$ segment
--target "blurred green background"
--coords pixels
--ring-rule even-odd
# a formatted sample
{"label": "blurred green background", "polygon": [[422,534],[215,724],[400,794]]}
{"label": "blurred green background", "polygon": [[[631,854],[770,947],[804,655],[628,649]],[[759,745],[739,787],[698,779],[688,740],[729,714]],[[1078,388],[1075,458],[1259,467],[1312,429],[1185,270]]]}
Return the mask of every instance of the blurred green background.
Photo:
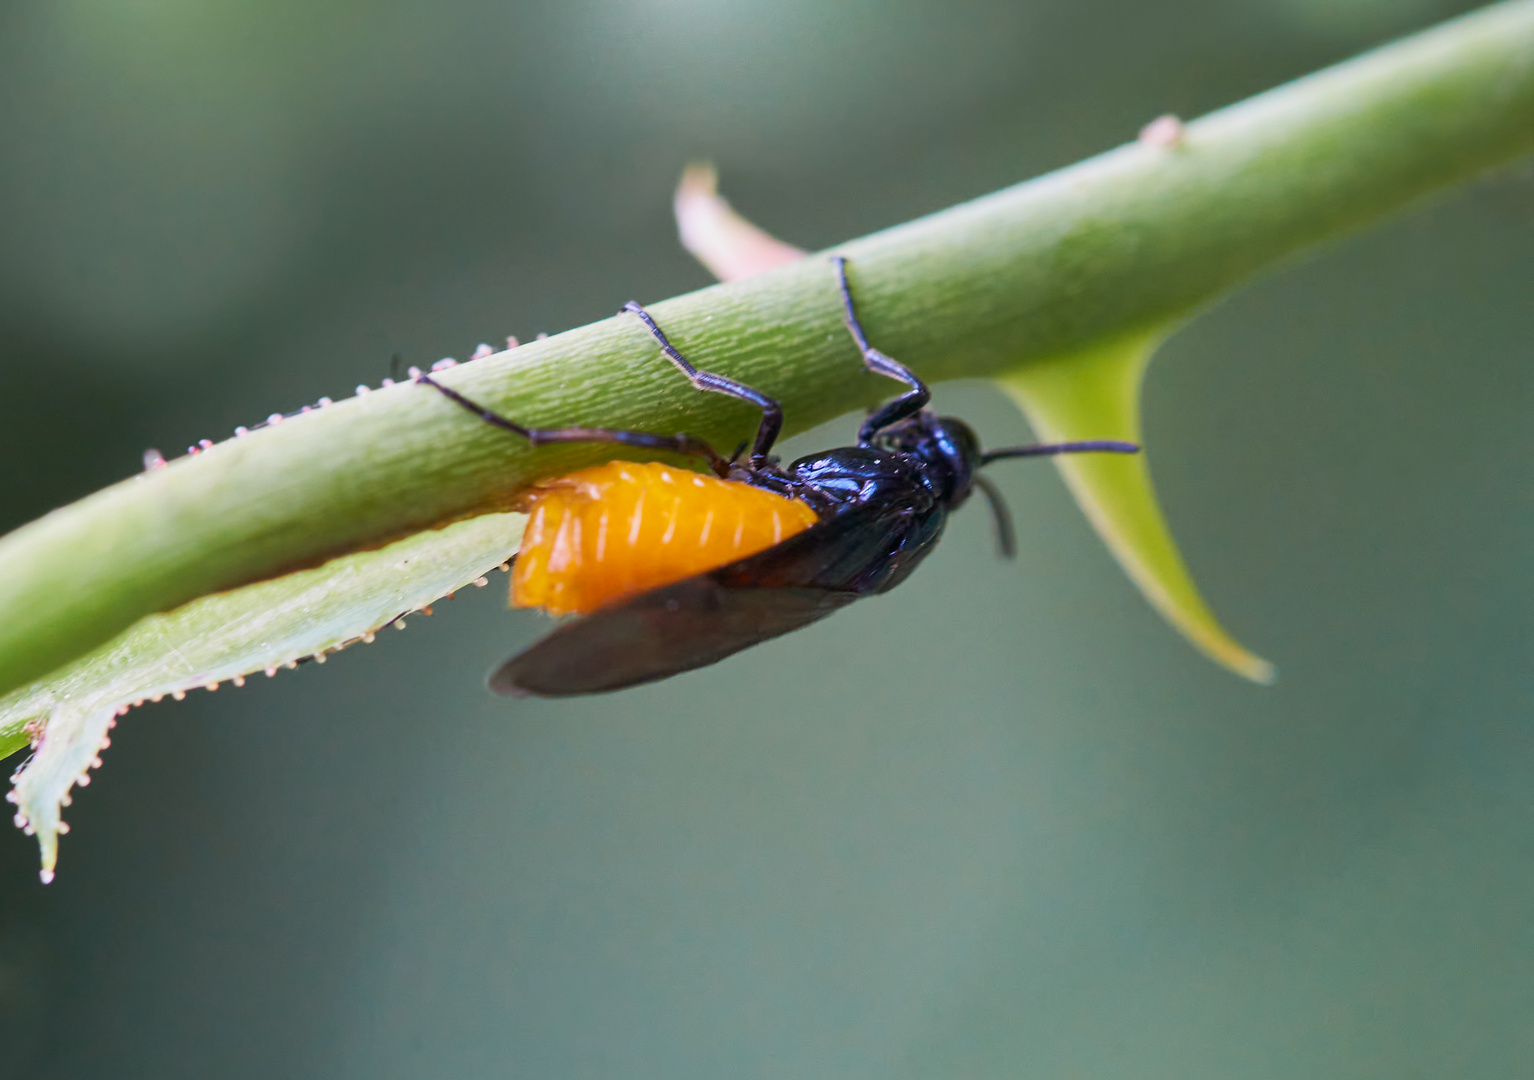
{"label": "blurred green background", "polygon": [[[997,469],[1019,517],[1020,560],[998,563],[984,512],[961,514],[939,552],[899,591],[708,670],[617,696],[557,703],[492,700],[483,673],[545,627],[540,615],[503,611],[503,578],[321,666],[133,712],[70,814],[57,883],[41,887],[31,839],[0,832],[0,1070],[24,1078],[786,1077],[1499,1077],[1525,1074],[1534,1055],[1534,724],[1531,720],[1534,172],[1516,168],[1253,285],[1169,342],[1147,383],[1146,437],[1169,518],[1210,600],[1239,638],[1280,665],[1277,687],[1247,686],[1193,653],[1135,595],[1046,466]],[[674,239],[668,195],[686,160],[712,157],[736,206],[784,238],[814,249],[941,208],[1120,143],[1158,113],[1199,114],[1470,7],[1438,0],[891,0],[223,3],[58,0],[0,7],[0,442],[4,529],[136,471],[145,446],[167,451],[385,375],[393,352],[417,363],[584,322],[707,283]],[[1027,437],[1013,409],[986,385],[958,384],[938,396],[996,444]],[[788,449],[848,439],[848,421]]]}

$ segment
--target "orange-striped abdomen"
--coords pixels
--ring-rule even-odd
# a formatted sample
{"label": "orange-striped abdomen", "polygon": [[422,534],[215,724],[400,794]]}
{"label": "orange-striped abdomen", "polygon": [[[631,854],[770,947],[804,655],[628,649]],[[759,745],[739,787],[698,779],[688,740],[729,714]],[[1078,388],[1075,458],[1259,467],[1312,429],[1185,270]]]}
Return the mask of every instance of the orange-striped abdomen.
{"label": "orange-striped abdomen", "polygon": [[517,607],[542,607],[554,614],[581,613],[727,564],[763,550],[815,524],[819,518],[807,504],[741,482],[727,481],[656,463],[613,462],[540,482],[523,496],[521,507],[530,515],[513,570],[511,604]]}

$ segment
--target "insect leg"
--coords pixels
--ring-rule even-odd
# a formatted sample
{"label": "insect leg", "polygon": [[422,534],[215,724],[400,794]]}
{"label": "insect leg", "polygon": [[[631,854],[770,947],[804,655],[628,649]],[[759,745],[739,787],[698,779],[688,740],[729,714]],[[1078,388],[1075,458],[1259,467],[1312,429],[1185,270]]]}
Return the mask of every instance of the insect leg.
{"label": "insect leg", "polygon": [[450,400],[492,425],[514,433],[526,439],[534,446],[567,442],[590,442],[611,443],[672,452],[707,460],[715,473],[722,477],[729,475],[730,463],[705,441],[683,433],[669,436],[621,429],[570,427],[548,429],[527,427],[487,409],[456,391],[437,382],[429,375],[422,373],[414,381],[431,386]]}
{"label": "insect leg", "polygon": [[844,309],[843,316],[844,322],[860,350],[866,367],[875,373],[907,383],[911,390],[885,405],[868,418],[859,430],[859,442],[865,446],[878,431],[919,412],[930,401],[930,392],[925,383],[906,367],[871,346],[857,318],[845,271],[845,257],[831,256]]}
{"label": "insect leg", "polygon": [[1049,456],[1076,453],[1101,452],[1131,454],[1139,452],[1139,444],[1114,440],[1093,440],[1087,441],[1041,444],[997,449],[981,454],[981,466],[1000,459],[1020,457]]}
{"label": "insect leg", "polygon": [[623,311],[635,314],[645,325],[656,339],[665,355],[686,374],[694,387],[701,390],[724,394],[755,405],[762,410],[762,418],[752,446],[751,465],[759,467],[765,465],[767,455],[778,436],[782,425],[783,415],[781,406],[777,401],[742,383],[695,367],[674,348],[648,312],[636,302],[632,301],[625,304]]}

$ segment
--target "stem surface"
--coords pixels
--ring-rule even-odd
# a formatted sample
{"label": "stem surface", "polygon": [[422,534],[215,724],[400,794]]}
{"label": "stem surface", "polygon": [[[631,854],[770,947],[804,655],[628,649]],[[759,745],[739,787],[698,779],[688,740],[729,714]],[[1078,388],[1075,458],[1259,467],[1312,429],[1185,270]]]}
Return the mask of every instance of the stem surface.
{"label": "stem surface", "polygon": [[[1534,150],[1534,0],[1501,3],[1190,123],[1176,145],[1132,144],[1030,182],[841,246],[871,340],[930,380],[994,374],[1176,321],[1260,270],[1310,245],[1351,232],[1428,194]],[[458,518],[500,508],[527,481],[613,457],[609,446],[555,446],[536,450],[474,419],[429,389],[406,385],[337,403],[106,489],[0,538],[0,694],[43,675],[155,611]],[[783,401],[789,434],[890,395],[890,383],[867,374],[841,324],[830,264],[814,257],[751,279],[708,288],[651,307],[675,345],[697,365],[742,380]],[[690,390],[636,319],[623,315],[447,371],[440,380],[523,423],[687,431],[730,450],[755,427],[751,410],[737,401]]]}

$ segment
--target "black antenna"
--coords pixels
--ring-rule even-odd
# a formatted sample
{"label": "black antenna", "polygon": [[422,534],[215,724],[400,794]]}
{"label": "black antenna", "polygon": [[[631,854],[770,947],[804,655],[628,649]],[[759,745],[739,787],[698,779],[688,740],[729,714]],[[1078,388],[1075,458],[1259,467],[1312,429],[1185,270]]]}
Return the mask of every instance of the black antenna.
{"label": "black antenna", "polygon": [[1092,440],[1003,448],[985,452],[981,456],[981,466],[1006,458],[1049,456],[1064,454],[1099,452],[1127,454],[1139,453],[1140,445],[1131,442],[1112,440]]}
{"label": "black antenna", "polygon": [[1015,559],[1016,549],[1014,526],[1009,509],[998,487],[986,478],[976,475],[972,481],[983,493],[990,505],[995,523],[999,553],[1003,559]]}

